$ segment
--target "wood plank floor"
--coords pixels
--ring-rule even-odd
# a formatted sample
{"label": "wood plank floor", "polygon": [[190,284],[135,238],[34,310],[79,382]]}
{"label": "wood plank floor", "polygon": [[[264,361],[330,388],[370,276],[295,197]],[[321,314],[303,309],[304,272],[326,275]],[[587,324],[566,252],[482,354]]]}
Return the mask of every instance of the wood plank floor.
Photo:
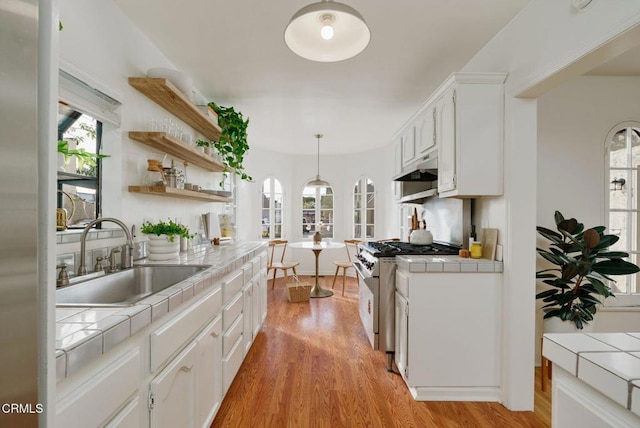
{"label": "wood plank floor", "polygon": [[[293,304],[287,302],[283,279],[277,279],[275,291],[269,285],[268,316],[261,332],[257,337],[227,394],[211,427],[445,427],[550,427],[550,393],[541,393],[538,370],[536,379],[535,412],[511,412],[498,403],[466,402],[414,402],[400,375],[386,371],[386,358],[384,354],[371,349],[358,315],[357,300],[357,281],[348,278],[345,296],[341,297],[338,283],[335,296]],[[321,285],[330,289],[332,277],[320,277]],[[313,282],[312,277],[302,277],[306,281]]]}

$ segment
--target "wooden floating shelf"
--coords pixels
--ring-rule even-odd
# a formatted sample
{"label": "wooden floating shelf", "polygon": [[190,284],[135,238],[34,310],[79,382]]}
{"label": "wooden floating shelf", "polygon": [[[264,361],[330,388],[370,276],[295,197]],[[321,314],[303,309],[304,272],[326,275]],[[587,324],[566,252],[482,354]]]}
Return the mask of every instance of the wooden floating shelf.
{"label": "wooden floating shelf", "polygon": [[232,198],[219,196],[200,192],[163,186],[129,186],[128,191],[134,193],[138,193],[182,199],[186,199],[209,202],[232,202]]}
{"label": "wooden floating shelf", "polygon": [[170,82],[164,78],[146,78],[130,77],[128,80],[130,85],[139,91],[190,126],[207,138],[214,141],[218,140],[221,133],[220,127],[201,111],[179,90]]}
{"label": "wooden floating shelf", "polygon": [[132,131],[127,135],[132,139],[171,155],[179,158],[192,164],[213,172],[221,172],[225,169],[224,165],[211,157],[192,147],[163,132],[142,132]]}

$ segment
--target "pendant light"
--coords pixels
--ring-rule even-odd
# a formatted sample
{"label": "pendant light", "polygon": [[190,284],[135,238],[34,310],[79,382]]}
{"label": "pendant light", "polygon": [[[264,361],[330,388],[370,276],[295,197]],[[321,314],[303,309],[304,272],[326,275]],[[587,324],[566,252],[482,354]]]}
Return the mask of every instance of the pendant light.
{"label": "pendant light", "polygon": [[309,181],[306,185],[307,187],[318,188],[325,188],[330,187],[329,183],[321,178],[319,174],[319,148],[320,140],[323,136],[323,134],[314,134],[317,139],[318,152],[317,159],[317,173],[316,178]]}
{"label": "pendant light", "polygon": [[370,42],[370,31],[362,16],[353,8],[344,4],[330,0],[323,0],[304,7],[294,14],[285,30],[284,36],[286,45],[296,54],[306,59],[321,62],[338,62],[352,57],[363,51]]}

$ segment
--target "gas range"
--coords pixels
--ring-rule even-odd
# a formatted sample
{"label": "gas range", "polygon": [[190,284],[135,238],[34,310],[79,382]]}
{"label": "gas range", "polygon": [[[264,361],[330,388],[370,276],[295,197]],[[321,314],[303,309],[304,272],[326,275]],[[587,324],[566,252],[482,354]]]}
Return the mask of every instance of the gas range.
{"label": "gas range", "polygon": [[359,244],[360,252],[357,258],[371,275],[377,275],[377,266],[379,259],[388,258],[393,258],[399,255],[457,255],[460,248],[455,246],[437,242],[430,245],[418,245],[400,241],[395,241],[381,242],[371,241]]}

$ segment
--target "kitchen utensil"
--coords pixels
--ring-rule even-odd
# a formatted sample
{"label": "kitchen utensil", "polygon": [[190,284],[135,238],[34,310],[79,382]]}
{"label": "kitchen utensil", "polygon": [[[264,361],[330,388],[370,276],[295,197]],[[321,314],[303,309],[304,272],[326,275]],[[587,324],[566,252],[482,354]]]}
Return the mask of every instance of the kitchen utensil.
{"label": "kitchen utensil", "polygon": [[410,243],[418,245],[431,245],[433,242],[433,236],[431,232],[427,228],[426,222],[424,219],[423,222],[424,228],[419,228],[411,232],[410,237]]}
{"label": "kitchen utensil", "polygon": [[481,243],[482,245],[482,258],[492,260],[494,260],[496,255],[496,250],[498,233],[498,229],[492,228],[484,228],[483,231]]}

